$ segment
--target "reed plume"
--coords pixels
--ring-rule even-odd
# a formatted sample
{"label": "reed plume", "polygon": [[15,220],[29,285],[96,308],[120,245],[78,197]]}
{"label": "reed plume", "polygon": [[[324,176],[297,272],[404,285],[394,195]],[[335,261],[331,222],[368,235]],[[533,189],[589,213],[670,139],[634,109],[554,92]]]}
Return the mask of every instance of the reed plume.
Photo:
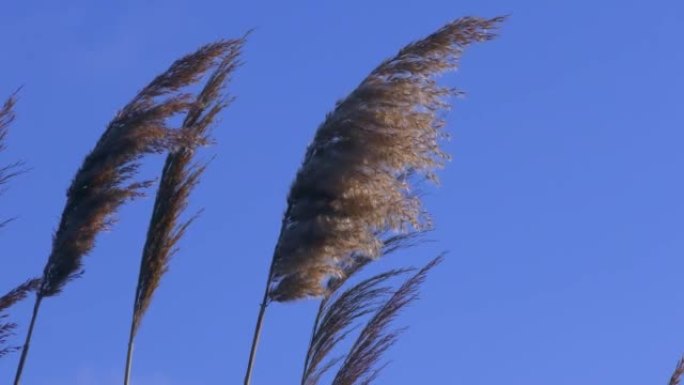
{"label": "reed plume", "polygon": [[328,358],[328,356],[339,343],[347,337],[350,332],[349,328],[357,319],[376,311],[382,298],[390,292],[390,287],[382,285],[389,279],[406,272],[408,270],[392,270],[364,280],[338,295],[334,292],[322,300],[317,314],[311,339],[305,360],[304,368],[301,385],[313,385],[318,384],[320,377],[340,361],[342,357]]}
{"label": "reed plume", "polygon": [[[27,281],[16,287],[0,298],[0,357],[4,356],[19,349],[17,346],[7,346],[7,341],[9,337],[13,335],[18,324],[8,321],[9,316],[6,312],[10,307],[24,299],[31,292],[36,290],[40,281],[34,278]],[[14,106],[16,105],[18,89],[6,99],[0,108],[0,152],[7,148],[5,143],[7,138],[9,127],[15,118]],[[22,167],[23,162],[19,161],[0,168],[0,186],[4,186],[9,180],[25,171]],[[5,226],[11,219],[0,220],[0,228]]]}
{"label": "reed plume", "polygon": [[[0,152],[6,149],[6,143],[9,127],[15,118],[14,107],[16,103],[18,91],[15,91],[0,107]],[[11,179],[25,171],[23,168],[23,162],[18,161],[7,165],[0,167],[0,194],[2,191],[2,187]],[[3,227],[13,219],[5,219],[0,222],[0,228]]]}
{"label": "reed plume", "polygon": [[14,330],[17,325],[16,323],[7,321],[8,316],[7,309],[24,299],[31,292],[35,291],[38,287],[40,283],[40,279],[34,278],[27,281],[16,287],[0,298],[0,357],[12,352],[19,350],[19,346],[7,346],[7,339],[14,334]]}
{"label": "reed plume", "polygon": [[681,358],[677,363],[669,382],[669,385],[679,385],[682,375],[684,375],[684,358]]}
{"label": "reed plume", "polygon": [[258,316],[244,383],[249,385],[254,357],[265,310],[270,301],[289,301],[303,298],[326,296],[326,281],[341,276],[354,255],[363,255],[373,259],[379,256],[384,238],[390,235],[429,227],[430,220],[413,188],[420,180],[437,180],[434,171],[443,165],[449,156],[440,149],[440,141],[446,137],[442,112],[448,108],[447,98],[456,91],[437,85],[436,76],[446,71],[455,69],[465,48],[473,43],[493,39],[503,17],[488,19],[472,17],[465,17],[449,23],[434,33],[401,49],[396,56],[384,61],[368,75],[352,93],[340,101],[319,127],[288,194],[287,205],[268,275],[265,292]]}
{"label": "reed plume", "polygon": [[5,150],[5,144],[4,144],[7,134],[9,125],[13,122],[15,118],[14,107],[16,103],[16,91],[6,100],[0,108],[0,150]]}
{"label": "reed plume", "polygon": [[[390,323],[401,310],[417,298],[417,291],[430,269],[441,261],[441,256],[432,261],[414,275],[405,281],[397,291],[392,292],[390,286],[382,286],[389,279],[408,272],[414,269],[392,270],[369,278],[338,294],[339,285],[332,294],[323,298],[316,320],[314,330],[307,353],[301,385],[318,385],[323,375],[341,362],[333,384],[341,385],[368,384],[380,372],[376,367],[382,355],[397,339],[399,332],[389,330]],[[334,348],[355,329],[351,326],[360,318],[370,314],[374,314],[357,337],[349,352],[345,356],[329,357]]]}
{"label": "reed plume", "polygon": [[442,261],[441,256],[434,259],[403,283],[399,288],[379,309],[361,331],[337,373],[332,383],[334,385],[341,385],[370,384],[375,380],[384,366],[377,367],[384,352],[388,350],[396,341],[401,331],[395,330],[390,330],[390,325],[399,313],[403,309],[418,298],[418,290],[426,278],[429,271]]}
{"label": "reed plume", "polygon": [[[193,165],[192,161],[198,141],[172,151],[167,157],[163,169],[143,250],[134,303],[125,370],[125,384],[129,384],[132,361],[133,343],[142,319],[151,302],[153,295],[168,267],[171,258],[177,250],[176,245],[195,217],[181,222],[180,217],[187,205],[190,194],[207,165]],[[239,64],[238,57],[245,42],[244,38],[233,40],[227,40],[222,60],[194,101],[182,124],[181,131],[185,136],[203,139],[199,143],[208,141],[208,131],[217,116],[228,104],[228,99],[222,96],[222,90],[230,75]]]}
{"label": "reed plume", "polygon": [[438,114],[449,106],[445,98],[454,92],[438,85],[434,79],[437,74],[455,68],[463,49],[471,43],[491,39],[500,19],[463,18],[449,24],[425,39],[408,45],[394,57],[382,63],[346,98],[340,102],[319,128],[289,193],[283,227],[275,250],[270,297],[278,302],[325,294],[325,280],[342,273],[342,267],[352,253],[359,252],[369,256],[377,256],[382,244],[381,236],[385,233],[425,228],[430,222],[411,186],[417,178],[435,179],[434,169],[441,166],[448,157],[440,148],[440,140],[446,136],[442,129],[445,122]]}
{"label": "reed plume", "polygon": [[179,91],[198,80],[230,46],[226,41],[205,45],[195,52],[178,60],[166,71],[157,77],[137,94],[132,101],[121,110],[109,124],[92,151],[85,159],[75,176],[67,192],[67,199],[58,228],[53,237],[52,247],[37,294],[31,321],[16,373],[14,384],[19,385],[39,307],[43,298],[57,295],[69,281],[82,274],[82,258],[92,250],[97,234],[113,223],[113,216],[122,204],[141,195],[144,188],[150,185],[149,181],[130,181],[136,176],[141,158],[146,154],[168,151],[203,140],[182,133],[166,124],[169,118],[189,110],[193,105],[190,96]]}
{"label": "reed plume", "polygon": [[[407,272],[412,269],[397,269],[377,275],[363,281],[341,294],[337,294],[347,280],[360,271],[374,259],[367,256],[356,254],[352,256],[351,263],[346,265],[342,276],[331,278],[327,284],[327,294],[321,299],[314,323],[312,334],[306,356],[302,378],[301,385],[312,385],[318,383],[320,377],[338,362],[339,358],[331,359],[321,367],[322,362],[338,343],[347,337],[350,332],[345,330],[357,319],[375,310],[376,306],[385,294],[389,293],[390,288],[379,286],[389,279]],[[418,238],[425,233],[416,231],[411,233],[394,235],[384,241],[381,255],[384,257],[400,249],[406,248],[416,245]]]}

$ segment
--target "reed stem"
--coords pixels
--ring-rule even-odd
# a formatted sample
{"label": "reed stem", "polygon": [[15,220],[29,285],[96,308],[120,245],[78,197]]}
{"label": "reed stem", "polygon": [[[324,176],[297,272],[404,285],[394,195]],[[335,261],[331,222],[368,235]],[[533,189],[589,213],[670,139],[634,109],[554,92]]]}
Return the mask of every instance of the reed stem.
{"label": "reed stem", "polygon": [[273,270],[275,258],[273,258],[269,269],[268,278],[265,287],[264,295],[260,307],[255,326],[254,334],[251,347],[244,381],[244,385],[251,385],[251,379],[257,348],[258,346],[265,313],[267,307],[270,302],[269,297],[269,290],[273,274]]}
{"label": "reed stem", "polygon": [[131,326],[129,338],[126,359],[124,385],[130,385],[130,378],[132,362],[133,348],[134,344],[135,330],[135,319],[132,319]]}
{"label": "reed stem", "polygon": [[14,385],[19,385],[20,383],[23,370],[28,353],[33,332],[39,309],[43,297],[39,294],[37,294],[30,323],[25,342],[23,346],[21,356],[18,364],[16,373],[14,381]]}

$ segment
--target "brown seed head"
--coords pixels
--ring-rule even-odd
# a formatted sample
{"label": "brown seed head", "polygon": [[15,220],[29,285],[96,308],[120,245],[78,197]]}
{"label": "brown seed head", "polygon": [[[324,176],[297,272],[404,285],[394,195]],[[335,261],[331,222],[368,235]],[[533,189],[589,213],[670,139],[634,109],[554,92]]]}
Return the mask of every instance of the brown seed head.
{"label": "brown seed head", "polygon": [[207,141],[207,132],[220,111],[227,106],[227,101],[220,93],[230,75],[239,64],[238,57],[246,38],[225,41],[227,45],[222,55],[222,59],[202,90],[197,96],[185,118],[181,130],[184,136],[202,139],[179,148],[168,155],[163,169],[143,252],[135,299],[133,319],[133,333],[136,333],[143,316],[146,311],[176,249],[176,245],[194,218],[181,222],[180,217],[187,205],[190,194],[205,169],[205,165],[193,165],[192,161],[196,145]]}
{"label": "brown seed head", "polygon": [[58,294],[66,283],[80,274],[83,256],[89,253],[94,246],[96,235],[112,223],[114,212],[126,201],[140,196],[143,189],[149,186],[150,182],[130,182],[137,172],[140,158],[146,154],[173,150],[198,140],[198,138],[185,136],[167,125],[167,120],[176,114],[188,111],[193,105],[188,95],[178,92],[183,88],[197,81],[229,47],[227,41],[207,45],[175,62],[167,71],[157,77],[117,114],[79,169],[67,192],[67,199],[59,226],[53,238],[53,247],[44,271],[42,284],[39,292],[39,296],[50,296]]}
{"label": "brown seed head", "polygon": [[272,277],[271,300],[282,301],[325,295],[327,279],[344,275],[344,267],[355,254],[377,258],[383,245],[382,238],[392,234],[427,228],[430,222],[413,187],[419,179],[436,180],[434,170],[442,166],[449,156],[440,149],[440,142],[446,135],[443,130],[444,121],[439,114],[448,107],[446,97],[453,94],[453,90],[439,86],[434,78],[442,72],[456,68],[464,48],[472,43],[491,39],[502,18],[486,19],[466,17],[448,24],[425,39],[407,45],[394,57],[383,62],[348,96],[338,103],[318,129],[290,191],[280,236],[275,250]]}

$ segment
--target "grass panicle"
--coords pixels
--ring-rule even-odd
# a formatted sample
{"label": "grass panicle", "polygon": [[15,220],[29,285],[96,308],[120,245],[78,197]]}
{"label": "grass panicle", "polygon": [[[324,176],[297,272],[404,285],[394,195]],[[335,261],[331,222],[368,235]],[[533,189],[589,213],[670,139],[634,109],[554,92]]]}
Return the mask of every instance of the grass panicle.
{"label": "grass panicle", "polygon": [[424,39],[407,45],[396,56],[381,63],[353,92],[340,102],[319,127],[289,192],[282,228],[274,254],[270,278],[270,299],[277,301],[286,301],[309,297],[320,297],[326,294],[326,280],[344,274],[344,266],[355,253],[376,258],[380,253],[385,234],[429,227],[429,219],[412,187],[419,181],[436,179],[434,173],[449,157],[440,148],[440,141],[446,137],[442,113],[449,105],[446,99],[456,91],[437,85],[436,75],[456,68],[463,50],[472,43],[492,39],[502,18],[486,19],[467,17],[450,23]]}
{"label": "grass panicle", "polygon": [[684,375],[684,357],[678,361],[674,371],[673,372],[669,381],[669,385],[679,385],[681,380],[682,375]]}
{"label": "grass panicle", "polygon": [[[24,299],[31,292],[35,291],[40,283],[39,279],[30,279],[10,291],[0,298],[0,357],[4,356],[19,349],[19,347],[13,346],[7,346],[8,338],[12,336],[17,326],[15,322],[8,321],[9,316],[6,312],[10,307]],[[0,152],[6,149],[6,142],[10,126],[15,118],[14,106],[16,106],[18,90],[7,98],[5,102],[0,106]],[[5,184],[14,177],[24,172],[23,163],[19,161],[0,167],[0,194]],[[11,219],[0,220],[0,228],[5,226]]]}
{"label": "grass panicle", "polygon": [[228,45],[218,66],[194,101],[183,122],[181,130],[185,136],[201,138],[201,141],[177,148],[167,156],[163,169],[143,250],[135,297],[127,357],[125,379],[129,383],[133,342],[141,321],[163,276],[168,269],[169,261],[176,251],[176,245],[194,218],[181,222],[180,217],[187,205],[190,194],[197,183],[206,166],[192,163],[196,144],[208,141],[208,131],[217,116],[228,104],[229,100],[222,96],[222,90],[230,75],[239,64],[238,57],[246,38],[227,41]]}
{"label": "grass panicle", "polygon": [[321,376],[329,370],[340,361],[341,357],[327,358],[337,345],[337,344],[346,338],[352,330],[350,326],[360,318],[377,311],[383,300],[391,291],[391,287],[382,285],[389,279],[407,272],[409,270],[392,270],[364,280],[338,295],[327,296],[321,301],[312,336],[305,360],[304,370],[301,385],[315,385],[319,383]]}
{"label": "grass panicle", "polygon": [[97,235],[112,224],[115,214],[119,207],[127,201],[141,196],[144,189],[151,185],[151,181],[131,181],[137,174],[140,159],[146,154],[172,151],[185,146],[193,146],[203,141],[201,137],[190,135],[169,126],[168,119],[190,110],[194,105],[191,95],[181,92],[184,88],[197,83],[202,77],[230,48],[232,43],[228,41],[220,41],[202,47],[197,51],[178,60],[139,92],[111,121],[91,152],[86,157],[67,191],[67,199],[58,228],[53,237],[52,249],[45,267],[16,374],[14,384],[19,385],[28,352],[35,323],[42,299],[59,294],[69,281],[82,274],[82,258],[93,249]]}
{"label": "grass panicle", "polygon": [[[166,272],[168,263],[175,250],[175,246],[184,233],[192,219],[179,224],[179,218],[186,206],[190,194],[206,166],[191,165],[197,142],[187,146],[179,147],[167,156],[162,173],[144,248],[135,299],[134,315],[136,328],[147,308],[162,275]],[[223,59],[202,90],[184,120],[181,130],[189,137],[202,138],[201,142],[208,142],[207,131],[220,111],[227,106],[228,100],[220,95],[228,76],[239,65],[237,58],[245,39],[229,40],[230,45]]]}
{"label": "grass panicle", "polygon": [[443,112],[449,108],[447,98],[457,92],[437,84],[437,76],[447,71],[456,69],[464,49],[471,44],[493,39],[504,17],[488,18],[464,17],[447,24],[426,38],[407,45],[393,57],[382,62],[345,98],[337,103],[318,128],[290,189],[280,231],[267,276],[265,290],[256,321],[244,382],[249,385],[266,309],[271,301],[283,302],[312,297],[324,297],[329,293],[328,281],[344,276],[346,267],[355,264],[354,257],[360,255],[373,260],[382,253],[383,240],[392,235],[430,228],[430,220],[414,187],[426,180],[436,181],[435,170],[443,165],[449,156],[440,149],[441,140],[445,139]]}
{"label": "grass panicle", "polygon": [[[0,107],[0,153],[6,149],[6,142],[10,126],[15,118],[14,108],[16,104],[18,91],[14,91]],[[17,161],[0,167],[0,193],[4,192],[4,185],[8,183],[10,179],[26,171],[22,161]],[[12,219],[11,218],[0,221],[0,228],[1,228],[8,224]]]}
{"label": "grass panicle", "polygon": [[40,283],[40,279],[34,278],[27,281],[16,287],[0,298],[0,357],[20,349],[16,346],[8,346],[7,343],[8,338],[12,336],[18,324],[7,320],[9,316],[6,312],[9,308],[27,297],[29,293],[34,292],[38,287]]}
{"label": "grass panicle", "polygon": [[[336,358],[328,359],[328,355],[339,342],[346,338],[349,333],[346,329],[357,319],[373,311],[375,303],[381,300],[384,294],[389,293],[389,287],[380,287],[380,284],[395,276],[408,272],[411,269],[395,270],[380,274],[365,280],[343,293],[338,295],[340,289],[348,279],[357,273],[374,259],[357,253],[344,268],[344,274],[330,279],[327,284],[328,293],[321,300],[315,319],[312,334],[306,356],[301,384],[308,385],[317,384],[323,374],[332,368],[340,360]],[[414,246],[425,232],[421,231],[410,232],[410,233],[395,235],[384,240],[381,255],[386,256],[398,250]],[[320,366],[324,359],[328,360],[326,364]]]}
{"label": "grass panicle", "polygon": [[157,77],[117,114],[79,169],[67,192],[67,200],[59,226],[54,236],[52,250],[45,268],[39,295],[45,297],[59,293],[66,283],[80,274],[83,256],[89,253],[94,246],[96,235],[109,226],[113,220],[113,215],[123,203],[142,194],[142,190],[150,185],[150,181],[130,182],[137,172],[140,158],[146,154],[173,150],[186,144],[196,142],[198,138],[187,136],[168,126],[166,121],[171,117],[189,110],[193,105],[189,95],[178,92],[183,88],[197,82],[200,78],[229,47],[229,42],[219,42],[207,45],[175,62],[167,71]]}
{"label": "grass panicle", "polygon": [[340,367],[332,383],[334,385],[346,385],[369,384],[375,380],[382,369],[385,365],[378,366],[384,352],[396,342],[400,331],[391,329],[391,323],[396,318],[400,311],[418,298],[418,292],[419,288],[425,280],[429,271],[442,261],[442,255],[434,259],[403,283],[390,297],[385,303],[381,305],[359,334]]}
{"label": "grass panicle", "polygon": [[5,144],[4,144],[7,134],[7,130],[10,125],[15,119],[14,107],[16,103],[16,92],[8,97],[0,108],[0,150],[5,150]]}

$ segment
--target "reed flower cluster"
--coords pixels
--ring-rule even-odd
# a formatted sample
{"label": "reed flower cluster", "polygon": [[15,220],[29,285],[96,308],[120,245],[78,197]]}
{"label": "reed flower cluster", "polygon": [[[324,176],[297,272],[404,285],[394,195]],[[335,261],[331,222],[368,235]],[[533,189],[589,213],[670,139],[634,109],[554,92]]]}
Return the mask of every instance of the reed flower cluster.
{"label": "reed flower cluster", "polygon": [[[58,228],[53,237],[52,250],[46,263],[37,293],[32,317],[15,378],[15,385],[19,384],[29,349],[33,330],[41,302],[44,298],[54,296],[61,292],[67,283],[82,274],[83,257],[93,249],[97,235],[113,223],[116,211],[127,201],[140,197],[153,182],[135,180],[141,159],[145,154],[184,151],[206,142],[202,130],[180,130],[169,125],[170,119],[183,113],[194,115],[207,106],[202,106],[188,93],[182,91],[188,87],[195,84],[230,50],[233,43],[228,40],[209,44],[178,60],[140,91],[111,121],[91,152],[86,157],[67,191],[67,199]],[[143,295],[137,305],[143,310],[147,303]]]}
{"label": "reed flower cluster", "polygon": [[140,158],[145,154],[169,151],[199,141],[204,138],[184,134],[168,125],[168,119],[189,110],[193,105],[190,95],[178,92],[183,88],[195,83],[212,65],[215,59],[225,51],[224,42],[207,45],[175,62],[168,70],[158,76],[135,96],[133,100],[122,109],[110,123],[90,154],[86,157],[67,191],[67,199],[58,228],[53,238],[52,250],[44,270],[42,283],[39,292],[39,297],[48,297],[59,293],[66,283],[80,274],[83,256],[89,253],[94,246],[96,235],[112,224],[114,214],[124,202],[141,196],[143,190],[151,185],[151,181],[132,181],[138,170]]}
{"label": "reed flower cluster", "polygon": [[[0,107],[0,152],[4,151],[6,147],[6,142],[10,126],[15,118],[14,108],[16,104],[18,91],[9,96]],[[25,171],[22,161],[16,161],[0,167],[0,189],[13,178]],[[7,218],[0,220],[0,228],[3,227],[13,219]]]}
{"label": "reed flower cluster", "polygon": [[270,295],[273,300],[286,301],[308,297],[319,297],[326,294],[325,282],[330,278],[341,276],[355,253],[374,258],[378,256],[386,234],[427,228],[430,222],[414,187],[419,178],[437,180],[433,170],[442,166],[449,157],[440,147],[440,141],[448,136],[443,130],[445,123],[441,113],[450,106],[446,98],[456,92],[437,83],[434,76],[457,67],[459,58],[468,44],[493,39],[501,18],[487,19],[468,17],[450,23],[424,39],[410,44],[372,71],[349,96],[340,101],[319,127],[289,192],[281,233],[274,252]]}
{"label": "reed flower cluster", "polygon": [[[382,62],[346,97],[338,102],[318,128],[290,189],[280,231],[271,262],[264,295],[257,319],[244,382],[249,385],[266,308],[271,301],[282,302],[314,297],[325,298],[359,268],[382,255],[383,247],[394,237],[430,229],[431,221],[424,209],[416,186],[424,180],[437,181],[435,170],[443,166],[449,157],[441,148],[441,142],[447,137],[443,115],[449,106],[448,98],[458,92],[437,83],[440,74],[457,68],[461,55],[469,45],[493,39],[503,18],[464,17],[451,22],[421,40],[408,44],[393,57]],[[356,370],[353,362],[345,365],[344,371]],[[306,360],[315,363],[317,359],[314,355]]]}
{"label": "reed flower cluster", "polygon": [[199,139],[189,144],[181,146],[169,153],[164,164],[143,251],[135,295],[125,372],[126,383],[130,382],[130,374],[132,362],[133,342],[143,317],[149,306],[162,277],[166,273],[171,258],[176,251],[176,245],[195,217],[181,222],[181,215],[187,206],[190,194],[199,181],[200,177],[206,168],[205,164],[194,164],[193,159],[197,144],[208,142],[208,131],[219,113],[228,105],[228,101],[222,94],[225,83],[239,64],[238,57],[245,42],[245,38],[220,42],[222,51],[216,68],[186,114],[180,130],[181,136]]}
{"label": "reed flower cluster", "polygon": [[[432,228],[431,218],[424,208],[419,187],[426,181],[437,182],[436,172],[450,159],[441,146],[447,137],[445,115],[457,91],[438,82],[440,74],[457,69],[463,52],[472,44],[494,39],[504,18],[465,17],[452,21],[423,39],[410,43],[382,62],[328,113],[318,128],[290,188],[257,319],[244,382],[250,384],[265,311],[270,303],[315,298],[320,301],[304,362],[301,384],[357,385],[374,383],[383,367],[383,354],[395,343],[403,329],[393,326],[398,314],[418,298],[418,291],[430,271],[443,260],[441,255],[420,268],[395,268],[362,279],[360,272],[373,261],[420,242],[424,233]],[[199,148],[212,142],[210,135],[219,115],[233,99],[224,90],[241,62],[246,37],[210,43],[176,61],[141,90],[115,115],[76,173],[66,193],[66,200],[42,274],[23,283],[0,298],[0,357],[17,350],[22,350],[13,384],[20,384],[42,300],[60,294],[70,281],[83,275],[84,258],[94,250],[99,233],[112,227],[121,206],[145,194],[156,182],[139,178],[138,171],[146,155],[165,154],[135,285],[123,383],[131,383],[134,344],[143,320],[179,246],[179,242],[197,215],[185,214],[192,194],[208,164],[196,159]],[[36,297],[24,345],[20,348],[7,343],[17,325],[8,319],[7,310],[32,292]],[[0,151],[3,147],[8,127],[14,119],[15,94],[0,107]],[[0,169],[0,186],[21,170],[19,162]],[[670,383],[676,385],[683,372],[681,361]]]}

